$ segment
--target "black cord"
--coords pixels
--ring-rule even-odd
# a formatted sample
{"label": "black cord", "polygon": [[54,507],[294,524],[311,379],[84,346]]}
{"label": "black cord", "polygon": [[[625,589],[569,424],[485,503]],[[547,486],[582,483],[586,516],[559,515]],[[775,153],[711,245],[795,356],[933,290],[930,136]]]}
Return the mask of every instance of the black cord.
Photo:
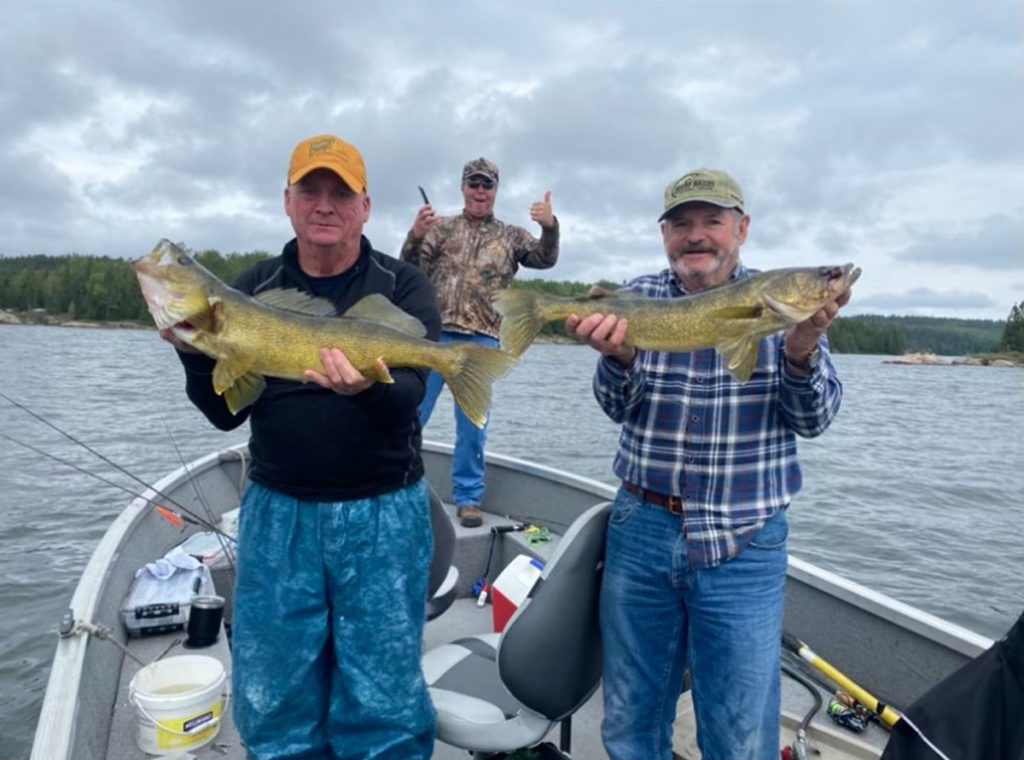
{"label": "black cord", "polygon": [[799,726],[800,729],[805,731],[816,713],[821,709],[823,702],[821,695],[816,685],[800,673],[783,662],[780,670],[801,684],[812,693],[815,703],[813,707],[804,717]]}
{"label": "black cord", "polygon": [[497,532],[492,530],[491,533],[491,538],[485,568],[481,578],[486,583],[490,568],[497,537]]}

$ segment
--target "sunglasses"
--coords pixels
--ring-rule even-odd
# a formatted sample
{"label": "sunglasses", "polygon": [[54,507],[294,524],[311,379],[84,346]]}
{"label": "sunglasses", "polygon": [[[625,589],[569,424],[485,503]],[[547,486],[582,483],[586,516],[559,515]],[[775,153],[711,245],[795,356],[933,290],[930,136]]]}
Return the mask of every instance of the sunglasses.
{"label": "sunglasses", "polygon": [[488,190],[492,189],[496,185],[491,179],[469,179],[466,183],[467,186],[472,189],[477,189],[481,187]]}

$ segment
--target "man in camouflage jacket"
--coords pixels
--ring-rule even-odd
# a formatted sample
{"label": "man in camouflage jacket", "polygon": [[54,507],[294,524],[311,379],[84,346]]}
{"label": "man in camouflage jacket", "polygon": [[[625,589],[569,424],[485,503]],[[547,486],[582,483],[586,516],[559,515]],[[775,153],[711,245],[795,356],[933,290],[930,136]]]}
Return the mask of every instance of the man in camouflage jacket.
{"label": "man in camouflage jacket", "polygon": [[[499,179],[498,167],[483,157],[467,162],[462,173],[463,212],[459,216],[437,217],[429,203],[421,207],[402,247],[400,259],[420,266],[434,285],[442,319],[441,342],[466,340],[497,347],[500,318],[490,302],[496,292],[510,286],[519,266],[541,269],[552,267],[557,261],[559,233],[558,223],[551,210],[549,190],[543,200],[532,204],[529,217],[543,229],[539,240],[523,228],[500,221],[492,215]],[[482,516],[478,507],[484,491],[484,449],[487,427],[478,428],[466,418],[456,404],[456,442],[452,465],[453,497],[461,523],[469,528],[482,525]],[[425,397],[419,409],[420,422],[425,428],[443,385],[443,378],[433,371],[429,378]]]}

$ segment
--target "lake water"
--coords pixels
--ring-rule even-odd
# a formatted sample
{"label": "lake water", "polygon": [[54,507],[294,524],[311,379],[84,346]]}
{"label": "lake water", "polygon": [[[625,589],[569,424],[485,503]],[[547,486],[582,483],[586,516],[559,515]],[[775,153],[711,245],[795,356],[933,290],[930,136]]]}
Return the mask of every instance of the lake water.
{"label": "lake water", "polygon": [[[1018,369],[884,364],[884,356],[835,356],[846,389],[843,408],[834,426],[820,439],[799,442],[806,484],[791,507],[791,553],[874,589],[990,637],[1000,637],[1024,607],[1024,453],[1024,372]],[[181,364],[154,331],[0,326],[0,391],[42,415],[150,483],[194,456],[247,439],[247,427],[226,434],[212,428],[184,397]],[[131,498],[127,494],[0,438],[0,607],[6,616],[0,631],[0,757],[27,758],[56,640],[54,632],[80,573],[107,526]],[[580,345],[535,345],[496,388],[488,448],[609,482],[618,427],[603,416],[593,399],[590,385],[596,353]],[[0,431],[125,485],[132,483],[53,431],[0,398]],[[429,439],[453,442],[451,397],[443,393],[426,434]]]}

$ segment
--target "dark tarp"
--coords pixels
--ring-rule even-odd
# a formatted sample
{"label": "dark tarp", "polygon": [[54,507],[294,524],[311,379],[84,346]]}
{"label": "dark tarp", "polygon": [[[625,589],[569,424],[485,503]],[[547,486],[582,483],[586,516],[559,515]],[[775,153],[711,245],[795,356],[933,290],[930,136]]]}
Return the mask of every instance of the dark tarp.
{"label": "dark tarp", "polygon": [[[905,714],[949,760],[1024,760],[1024,612],[1004,637],[976,658],[947,677],[914,703]],[[896,724],[881,760],[937,760],[941,758],[903,720]]]}

